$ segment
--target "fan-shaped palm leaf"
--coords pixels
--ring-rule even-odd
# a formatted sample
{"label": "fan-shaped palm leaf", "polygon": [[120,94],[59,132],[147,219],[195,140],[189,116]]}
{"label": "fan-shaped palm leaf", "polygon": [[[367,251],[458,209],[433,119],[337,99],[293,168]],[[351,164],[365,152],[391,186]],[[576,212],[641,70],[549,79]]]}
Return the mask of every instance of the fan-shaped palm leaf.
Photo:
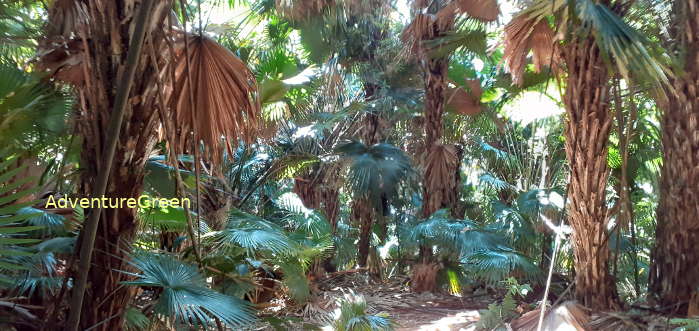
{"label": "fan-shaped palm leaf", "polygon": [[556,55],[557,41],[553,40],[551,31],[546,20],[549,15],[557,16],[564,24],[560,25],[561,35],[572,35],[573,29],[578,32],[591,34],[608,63],[627,79],[635,78],[657,83],[667,84],[666,70],[659,56],[653,53],[649,40],[633,28],[607,6],[590,0],[576,0],[572,1],[560,0],[538,0],[517,15],[505,28],[505,43],[504,58],[517,83],[521,83],[522,74],[525,67],[524,59],[531,49],[534,53],[535,64],[540,67],[542,62]]}
{"label": "fan-shaped palm leaf", "polygon": [[336,319],[332,324],[334,330],[339,331],[392,331],[396,325],[386,314],[371,315],[367,313],[368,307],[365,299],[360,296],[352,296],[340,301],[340,305],[339,314]]}
{"label": "fan-shaped palm leaf", "polygon": [[354,193],[359,196],[367,195],[377,208],[378,207],[382,197],[393,198],[396,194],[400,183],[406,180],[412,170],[409,159],[403,151],[392,145],[380,143],[369,147],[357,141],[351,141],[338,146],[335,150],[336,153],[351,160],[349,180]]}
{"label": "fan-shaped palm leaf", "polygon": [[477,276],[491,283],[500,281],[508,277],[513,271],[518,270],[531,279],[536,280],[540,277],[541,271],[529,258],[512,250],[504,249],[499,249],[495,250],[483,250],[466,256],[462,261],[466,266],[468,270],[472,272]]}
{"label": "fan-shaped palm leaf", "polygon": [[224,249],[234,247],[240,247],[246,250],[249,254],[253,254],[257,251],[270,251],[276,253],[287,253],[294,250],[295,245],[287,236],[281,228],[259,217],[241,211],[237,209],[232,209],[229,215],[229,219],[228,223],[224,229],[220,231],[215,231],[207,233],[204,238],[213,241],[216,247]]}
{"label": "fan-shaped palm leaf", "polygon": [[[175,110],[174,122],[178,124],[181,132],[189,132],[195,130],[209,152],[204,154],[206,160],[214,164],[220,164],[224,145],[232,155],[232,147],[241,140],[249,143],[260,136],[260,122],[261,116],[259,100],[256,95],[256,85],[254,76],[242,61],[229,51],[208,38],[187,35],[188,40],[189,54],[184,54],[184,48],[179,51],[179,55],[174,64],[176,73],[173,97],[171,101]],[[191,134],[180,134],[177,143],[180,152],[192,150]]]}
{"label": "fan-shaped palm leaf", "polygon": [[137,277],[135,281],[124,282],[129,285],[148,286],[163,288],[154,308],[155,313],[165,316],[173,316],[180,322],[198,325],[208,325],[213,324],[213,317],[232,327],[240,327],[252,324],[255,319],[254,315],[248,304],[238,299],[219,293],[208,288],[203,278],[194,266],[183,263],[169,256],[142,253],[133,257],[130,263],[139,270],[138,274],[129,273]]}

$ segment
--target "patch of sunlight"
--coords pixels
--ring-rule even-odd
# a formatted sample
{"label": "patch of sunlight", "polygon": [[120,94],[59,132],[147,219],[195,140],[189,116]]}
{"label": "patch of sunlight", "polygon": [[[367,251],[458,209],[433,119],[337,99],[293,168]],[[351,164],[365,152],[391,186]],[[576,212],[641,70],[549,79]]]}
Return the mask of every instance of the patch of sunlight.
{"label": "patch of sunlight", "polygon": [[507,1],[501,1],[500,4],[500,13],[499,22],[506,23],[507,23],[511,20],[513,15],[519,11],[519,10],[516,5],[517,1],[509,0]]}
{"label": "patch of sunlight", "polygon": [[304,214],[306,217],[310,216],[313,212],[313,210],[305,207],[302,201],[295,192],[286,192],[279,196],[278,201],[281,207],[296,212]]}
{"label": "patch of sunlight", "polygon": [[[520,122],[522,125],[526,125],[534,121],[545,118],[559,115],[564,113],[564,109],[560,106],[548,96],[542,93],[534,91],[525,91],[511,102],[503,107],[503,109],[507,116],[513,120]],[[554,97],[558,95],[557,91],[555,94],[549,92],[550,95]]]}
{"label": "patch of sunlight", "polygon": [[381,257],[381,258],[386,259],[392,246],[398,246],[399,243],[397,237],[393,236],[391,236],[389,241],[384,245],[379,247],[379,253]]}
{"label": "patch of sunlight", "polygon": [[298,138],[306,136],[312,137],[315,136],[316,131],[315,133],[314,126],[312,125],[311,125],[303,127],[299,127],[293,135],[293,138]]}
{"label": "patch of sunlight", "polygon": [[467,311],[444,317],[438,320],[430,322],[429,324],[424,324],[419,326],[418,331],[443,331],[466,330],[470,331],[475,329],[475,323],[479,320],[480,316],[479,312],[475,310],[471,311]]}
{"label": "patch of sunlight", "polygon": [[471,62],[475,70],[479,72],[483,70],[484,66],[484,62],[480,59],[478,58],[474,58]]}
{"label": "patch of sunlight", "polygon": [[[202,3],[202,23],[209,35],[218,36],[233,31],[237,30],[236,36],[249,36],[254,34],[260,34],[264,32],[265,24],[257,24],[264,20],[253,15],[249,5],[242,2],[238,3],[231,8],[227,2],[206,2]],[[193,25],[189,26],[187,30],[198,29],[199,23],[198,21],[199,17],[195,17]]]}
{"label": "patch of sunlight", "polygon": [[309,66],[297,75],[284,80],[282,82],[289,85],[300,85],[305,83],[310,82],[311,78],[317,75],[318,69],[313,66]]}
{"label": "patch of sunlight", "polygon": [[410,12],[411,5],[409,4],[407,0],[399,0],[395,2],[395,6],[396,10],[391,12],[391,15],[394,20],[405,22],[409,21],[411,17]]}

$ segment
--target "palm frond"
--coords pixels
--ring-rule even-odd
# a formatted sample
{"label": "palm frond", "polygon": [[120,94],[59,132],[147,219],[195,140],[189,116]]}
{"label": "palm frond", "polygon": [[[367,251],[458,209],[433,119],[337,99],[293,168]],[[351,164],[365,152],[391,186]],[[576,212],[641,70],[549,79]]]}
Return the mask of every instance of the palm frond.
{"label": "palm frond", "polygon": [[16,258],[28,255],[25,245],[38,242],[41,240],[31,238],[28,234],[34,231],[42,229],[42,226],[30,225],[23,225],[29,219],[35,217],[40,216],[40,213],[19,213],[19,210],[27,204],[14,203],[20,199],[24,199],[30,194],[37,190],[37,188],[21,189],[21,186],[34,179],[29,177],[18,179],[14,177],[26,166],[15,167],[16,156],[3,149],[0,152],[0,269],[9,270],[16,270],[27,269],[27,266],[17,262]]}
{"label": "palm frond", "polygon": [[[175,84],[171,102],[175,110],[174,121],[179,127],[178,136],[172,144],[179,147],[178,152],[186,152],[192,150],[193,146],[189,132],[195,130],[205,146],[205,160],[213,164],[221,164],[224,147],[232,154],[232,146],[237,145],[239,141],[250,143],[259,137],[261,128],[260,104],[256,94],[257,89],[254,76],[244,63],[232,53],[215,42],[205,37],[197,37],[186,35],[188,39],[189,54],[184,54],[184,48],[180,50],[175,63]],[[189,100],[191,94],[194,100]],[[191,86],[188,80],[192,79]]]}
{"label": "palm frond", "polygon": [[588,0],[576,0],[576,12],[584,27],[591,27],[591,32],[595,37],[595,41],[599,48],[606,56],[607,60],[615,66],[620,74],[627,79],[638,78],[655,83],[668,84],[666,71],[656,55],[651,54],[650,41],[613,12],[607,6]]}
{"label": "palm frond", "polygon": [[[572,1],[560,0],[538,0],[515,16],[505,29],[505,45],[504,58],[513,75],[515,83],[521,84],[527,55],[531,49],[534,53],[534,63],[538,70],[547,61],[553,64],[557,63],[558,45],[547,22],[548,16],[555,16],[563,23],[560,27],[560,34],[567,36],[590,34],[594,39],[595,43],[610,66],[615,68],[626,79],[634,78],[653,83],[668,84],[667,70],[661,57],[655,53],[649,40],[627,23],[606,5],[590,0],[576,0]],[[574,42],[574,40],[563,40],[563,42]]]}
{"label": "palm frond", "polygon": [[207,240],[212,241],[214,246],[220,249],[229,249],[232,247],[240,247],[246,250],[250,254],[260,251],[268,251],[276,253],[286,253],[294,250],[294,243],[290,240],[282,229],[276,225],[254,215],[243,212],[237,209],[232,209],[229,215],[229,220],[226,226],[223,230],[210,232],[202,236]]}
{"label": "palm frond", "polygon": [[371,146],[367,146],[357,141],[351,141],[338,146],[335,150],[336,153],[351,160],[349,178],[354,194],[358,196],[368,196],[377,208],[383,196],[389,199],[394,198],[397,193],[400,183],[406,180],[412,169],[410,161],[403,151],[396,147],[391,145],[382,143]]}
{"label": "palm frond", "polygon": [[527,278],[534,280],[538,280],[541,275],[541,270],[527,257],[512,250],[504,249],[499,249],[495,250],[483,250],[469,255],[464,258],[462,262],[466,265],[467,269],[477,276],[491,283],[495,283],[505,279],[514,271],[519,271],[524,274]]}
{"label": "palm frond", "polygon": [[204,279],[198,272],[195,266],[189,265],[179,261],[170,256],[144,253],[132,257],[131,264],[140,272],[136,274],[130,273],[138,279],[124,283],[128,285],[160,287],[162,291],[154,307],[154,312],[167,317],[174,316],[178,321],[198,326],[214,325],[214,317],[231,327],[241,327],[251,325],[255,320],[254,314],[248,304],[236,298],[224,295],[208,288]]}
{"label": "palm frond", "polygon": [[339,313],[332,325],[333,329],[337,331],[390,331],[394,330],[396,323],[391,320],[387,314],[383,314],[371,315],[367,313],[368,306],[364,297],[351,295],[340,301],[339,306]]}

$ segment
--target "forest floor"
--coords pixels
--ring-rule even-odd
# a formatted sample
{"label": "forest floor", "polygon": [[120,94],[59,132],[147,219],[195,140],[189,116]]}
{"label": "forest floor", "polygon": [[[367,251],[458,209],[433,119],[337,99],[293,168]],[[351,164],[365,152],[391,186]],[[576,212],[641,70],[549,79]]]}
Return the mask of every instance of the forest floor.
{"label": "forest floor", "polygon": [[[313,282],[313,296],[303,308],[279,306],[267,312],[268,320],[276,319],[277,326],[273,327],[268,323],[254,330],[259,331],[300,330],[332,330],[329,326],[340,300],[350,297],[363,297],[367,304],[366,314],[386,314],[397,324],[396,331],[474,331],[480,318],[480,311],[486,309],[489,304],[502,301],[503,293],[492,293],[481,288],[476,289],[470,294],[459,296],[442,293],[412,293],[407,283],[407,277],[393,277],[387,281],[381,282],[371,281],[365,272],[341,272],[324,279]],[[586,330],[582,325],[588,323],[595,330],[644,330],[665,331],[675,329],[669,323],[670,317],[651,314],[647,311],[635,310],[594,314],[591,322],[588,310],[571,301],[567,301],[552,309],[543,322],[547,329],[564,330]],[[511,327],[517,330],[535,330],[539,314],[537,309],[530,311],[525,303],[516,307],[517,314],[522,314],[517,323],[513,322]]]}
{"label": "forest floor", "polygon": [[[484,309],[497,299],[484,292],[462,297],[446,294],[422,293],[412,293],[404,280],[399,277],[393,278],[389,281],[380,283],[370,281],[364,273],[348,273],[338,275],[318,282],[316,294],[311,300],[301,311],[291,312],[280,311],[277,316],[296,317],[304,321],[321,327],[328,324],[328,319],[336,308],[339,300],[351,295],[363,297],[368,306],[367,313],[371,314],[386,313],[397,325],[396,330],[403,331],[413,330],[426,331],[473,330],[480,317],[479,310]],[[293,329],[303,330],[309,328],[295,323]]]}

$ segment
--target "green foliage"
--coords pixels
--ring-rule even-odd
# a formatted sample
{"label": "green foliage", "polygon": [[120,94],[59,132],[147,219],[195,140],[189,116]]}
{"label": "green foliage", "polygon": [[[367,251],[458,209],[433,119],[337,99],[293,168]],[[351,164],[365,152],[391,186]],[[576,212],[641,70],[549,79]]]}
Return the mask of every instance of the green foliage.
{"label": "green foliage", "polygon": [[505,323],[518,316],[515,310],[517,306],[515,301],[509,293],[508,293],[500,304],[493,303],[489,305],[487,310],[482,310],[480,314],[480,319],[476,326],[476,330],[506,330]]}
{"label": "green foliage", "polygon": [[535,280],[540,276],[540,270],[532,263],[531,259],[517,252],[509,246],[507,238],[496,232],[484,229],[472,221],[464,220],[456,220],[450,217],[446,210],[439,210],[426,220],[415,224],[409,224],[402,227],[401,246],[407,249],[414,249],[421,245],[434,246],[438,248],[438,254],[448,260],[460,262],[471,277],[484,280],[493,283],[503,280],[514,271],[520,271],[530,279]]}
{"label": "green foliage", "polygon": [[147,316],[137,309],[133,307],[126,308],[124,315],[124,329],[128,331],[137,331],[148,330],[151,324],[151,320]]}
{"label": "green foliage", "polygon": [[154,312],[165,317],[172,317],[180,323],[190,323],[196,326],[214,325],[213,317],[232,327],[240,327],[249,325],[255,321],[254,315],[248,304],[240,300],[217,292],[209,288],[204,279],[194,266],[181,262],[170,256],[142,252],[133,256],[130,262],[139,272],[130,274],[137,278],[133,281],[123,282],[128,285],[145,286],[161,288],[161,292],[154,307]]}
{"label": "green foliage", "polygon": [[68,98],[41,80],[38,75],[21,70],[16,63],[0,57],[0,74],[3,78],[0,82],[0,140],[9,148],[16,150],[25,150],[41,151],[50,146],[56,146],[60,136],[65,132],[65,119],[71,104]]}
{"label": "green foliage", "polygon": [[332,325],[334,331],[393,331],[396,324],[391,320],[387,314],[381,314],[371,315],[367,313],[368,306],[363,297],[351,295],[339,302],[339,313]]}
{"label": "green foliage", "polygon": [[672,318],[674,319],[670,319],[670,323],[674,326],[678,326],[672,331],[694,331],[699,330],[699,319],[693,318]]}
{"label": "green foliage", "polygon": [[371,146],[367,146],[357,141],[353,141],[342,144],[335,149],[335,152],[351,160],[350,171],[348,180],[356,196],[368,196],[378,210],[382,197],[390,199],[394,198],[398,192],[399,184],[407,178],[412,170],[410,162],[408,158],[403,151],[393,146],[381,143]]}
{"label": "green foliage", "polygon": [[[0,150],[0,269],[15,271],[29,268],[16,261],[20,257],[31,255],[27,250],[26,245],[39,242],[40,240],[29,237],[29,233],[43,228],[43,226],[33,225],[26,225],[26,221],[32,218],[40,217],[41,213],[19,212],[33,203],[16,203],[15,201],[26,197],[37,190],[36,188],[22,189],[22,185],[29,182],[34,178],[15,178],[27,165],[18,167],[14,165],[18,159],[15,155],[9,153],[5,150]],[[2,282],[11,282],[2,276]]]}
{"label": "green foliage", "polygon": [[528,284],[520,285],[515,278],[509,278],[503,281],[503,285],[507,287],[507,293],[500,304],[492,303],[489,305],[487,310],[480,310],[480,319],[476,325],[476,330],[508,330],[505,324],[519,315],[516,311],[517,304],[514,298],[518,296],[523,297],[532,289]]}

